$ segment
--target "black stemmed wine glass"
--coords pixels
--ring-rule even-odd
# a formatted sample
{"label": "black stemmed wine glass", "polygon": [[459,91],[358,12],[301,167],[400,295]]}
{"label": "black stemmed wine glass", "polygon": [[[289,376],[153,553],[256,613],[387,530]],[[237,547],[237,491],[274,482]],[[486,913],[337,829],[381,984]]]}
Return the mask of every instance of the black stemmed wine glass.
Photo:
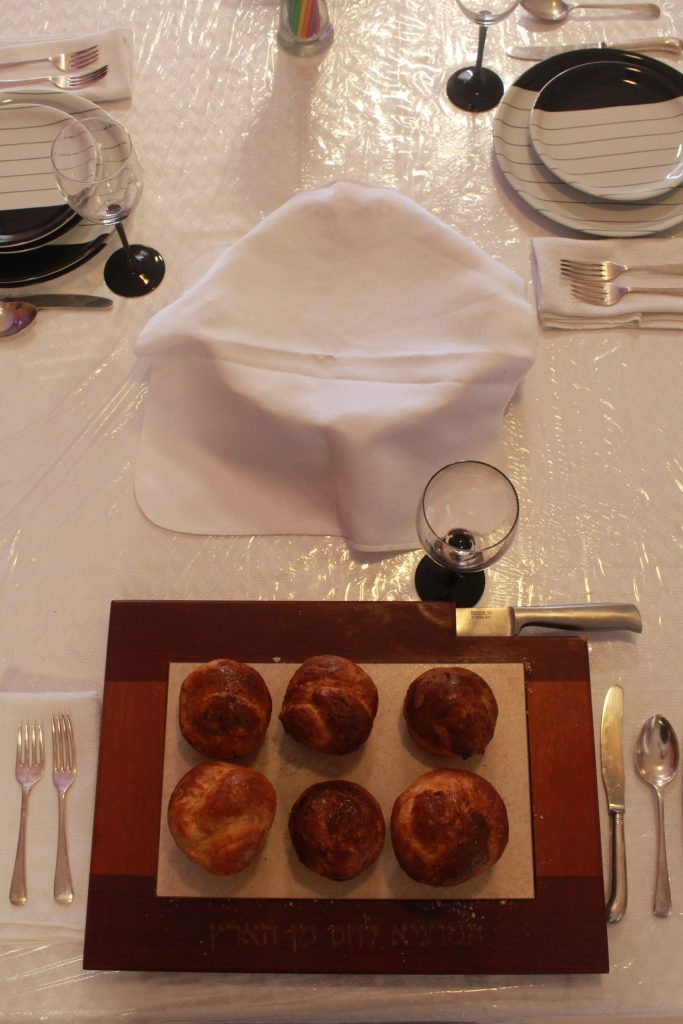
{"label": "black stemmed wine glass", "polygon": [[445,466],[430,478],[419,501],[417,515],[417,534],[427,554],[418,565],[415,576],[416,589],[423,601],[448,600],[460,607],[473,607],[483,594],[485,583],[484,569],[494,563],[508,548],[513,538],[519,517],[519,501],[515,488],[504,473],[490,464],[479,461],[461,461]]}
{"label": "black stemmed wine glass", "polygon": [[115,226],[123,247],[112,254],[105,265],[104,275],[107,286],[116,294],[128,297],[144,295],[154,290],[164,277],[165,265],[161,254],[148,246],[129,244],[121,223],[139,201],[143,181],[142,170],[130,138],[124,127],[105,114],[94,115],[70,120],[54,140],[51,154],[53,167],[59,189],[69,205],[86,221]]}
{"label": "black stemmed wine glass", "polygon": [[489,68],[483,66],[483,56],[488,26],[498,23],[508,17],[519,4],[521,0],[456,0],[461,10],[470,20],[479,25],[478,51],[475,65],[462,68],[451,75],[448,80],[446,90],[449,99],[457,106],[468,111],[477,112],[485,111],[494,108],[503,96],[504,88],[502,80],[496,72]]}

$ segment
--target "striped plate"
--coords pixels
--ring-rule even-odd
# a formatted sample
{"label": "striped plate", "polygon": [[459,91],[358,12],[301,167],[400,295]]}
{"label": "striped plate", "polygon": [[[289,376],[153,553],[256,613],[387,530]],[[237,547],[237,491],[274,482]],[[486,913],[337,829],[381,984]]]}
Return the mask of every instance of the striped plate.
{"label": "striped plate", "polygon": [[599,198],[632,201],[651,198],[675,188],[683,179],[683,96],[677,83],[654,69],[613,62],[597,62],[569,69],[556,76],[540,92],[531,113],[530,134],[536,152],[551,171],[578,190]]}
{"label": "striped plate", "polygon": [[[530,134],[530,117],[540,93],[555,77],[571,68],[609,62],[632,68],[645,68],[668,78],[675,95],[683,95],[683,74],[671,66],[644,55],[621,50],[596,49],[567,52],[544,60],[525,71],[506,92],[494,118],[493,144],[497,162],[505,179],[522,201],[552,221],[581,233],[602,237],[635,237],[651,235],[668,229],[683,221],[683,183],[653,198],[636,201],[596,198],[567,184],[546,166],[536,152]],[[598,97],[601,79],[596,75],[593,81],[593,94]]]}

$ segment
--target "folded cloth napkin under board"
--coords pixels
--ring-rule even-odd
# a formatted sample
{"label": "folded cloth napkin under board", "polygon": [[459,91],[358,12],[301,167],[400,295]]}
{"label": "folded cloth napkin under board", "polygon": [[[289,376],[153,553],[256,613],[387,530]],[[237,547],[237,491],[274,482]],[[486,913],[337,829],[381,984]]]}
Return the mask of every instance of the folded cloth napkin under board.
{"label": "folded cloth napkin under board", "polygon": [[136,494],[142,509],[154,522],[172,530],[202,534],[283,534],[342,535],[359,550],[403,550],[417,547],[415,516],[418,498],[429,476],[442,465],[464,457],[501,462],[500,430],[503,413],[535,355],[535,321],[520,278],[411,200],[390,189],[341,182],[297,194],[221,255],[206,275],[170,306],[151,319],[136,343],[136,353],[151,360],[150,383],[136,468]]}
{"label": "folded cloth napkin under board", "polygon": [[[74,73],[83,73],[105,65],[109,67],[106,76],[94,84],[75,91],[96,103],[129,98],[132,92],[132,37],[129,31],[117,28],[78,34],[50,36],[4,42],[0,47],[0,64],[12,61],[34,61],[38,58],[50,57],[63,52],[74,52],[96,44],[99,49],[99,56],[96,62]],[[60,73],[42,60],[40,64],[28,64],[22,67],[0,69],[0,80]],[[13,87],[13,91],[18,92],[50,89],[50,83],[43,82],[25,86],[19,83]]]}
{"label": "folded cloth napkin under board", "polygon": [[[0,803],[3,819],[0,831],[0,942],[33,942],[80,937],[84,934],[98,756],[100,700],[96,692],[57,692],[53,693],[0,693]],[[71,716],[77,756],[77,776],[66,797],[67,840],[74,891],[74,902],[67,906],[57,904],[52,896],[57,846],[58,805],[57,792],[52,780],[51,714],[63,712]],[[13,906],[8,899],[18,838],[21,790],[15,778],[15,760],[18,725],[22,722],[42,721],[45,747],[45,773],[32,789],[29,798],[26,846],[27,902],[22,906]]]}
{"label": "folded cloth napkin under board", "polygon": [[[561,259],[593,263],[609,260],[628,267],[683,264],[683,239],[622,239],[586,240],[551,237],[532,238],[531,251],[538,317],[545,328],[584,329],[603,329],[613,326],[635,326],[654,329],[680,329],[683,325],[683,295],[677,296],[636,293],[625,295],[613,306],[597,306],[573,296],[569,278],[561,274]],[[642,285],[646,287],[683,288],[683,274],[650,274],[635,271],[615,277],[614,284],[621,286]]]}

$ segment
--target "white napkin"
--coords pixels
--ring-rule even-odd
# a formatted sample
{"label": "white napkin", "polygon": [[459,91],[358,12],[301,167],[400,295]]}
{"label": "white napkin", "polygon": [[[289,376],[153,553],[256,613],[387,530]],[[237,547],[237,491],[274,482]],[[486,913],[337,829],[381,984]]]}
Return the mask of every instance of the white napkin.
{"label": "white napkin", "polygon": [[[85,924],[99,738],[100,700],[96,693],[0,693],[0,805],[3,809],[0,833],[0,942],[49,940],[82,936]],[[66,797],[66,820],[68,849],[75,901],[69,906],[58,905],[53,898],[58,816],[57,793],[52,781],[51,714],[63,712],[71,715],[77,757],[77,776]],[[42,721],[45,744],[45,773],[29,794],[26,847],[27,901],[23,907],[13,906],[8,899],[15,858],[19,825],[21,790],[15,778],[15,758],[18,726],[20,721]]]}
{"label": "white napkin", "polygon": [[[532,238],[532,260],[535,282],[538,317],[545,328],[587,329],[629,325],[660,329],[683,327],[683,295],[675,296],[636,293],[625,295],[614,305],[602,307],[585,302],[573,296],[569,279],[561,275],[560,260],[567,259],[589,262],[596,262],[607,259],[629,267],[678,264],[683,268],[683,239],[627,239],[581,240],[550,237]],[[620,276],[613,282],[617,285],[674,288],[683,289],[683,273],[654,275],[634,271]]]}
{"label": "white napkin", "polygon": [[299,193],[221,255],[206,276],[147,324],[136,344],[137,354],[151,359],[151,374],[136,470],[136,495],[146,516],[168,529],[199,534],[342,534],[359,550],[416,549],[415,512],[422,489],[436,468],[463,457],[501,462],[500,427],[505,408],[534,357],[534,319],[519,278],[411,200],[391,190],[346,183]]}
{"label": "white napkin", "polygon": [[[95,44],[99,45],[99,58],[95,63],[74,73],[83,73],[107,65],[109,70],[103,79],[90,86],[74,91],[97,103],[131,97],[132,90],[131,34],[121,28],[76,35],[44,37],[4,42],[0,47],[0,64],[14,60],[29,60],[82,49]],[[20,67],[0,68],[0,80],[60,73],[45,62]],[[59,90],[57,86],[43,82],[25,86],[18,84],[14,87],[15,91],[52,89]]]}

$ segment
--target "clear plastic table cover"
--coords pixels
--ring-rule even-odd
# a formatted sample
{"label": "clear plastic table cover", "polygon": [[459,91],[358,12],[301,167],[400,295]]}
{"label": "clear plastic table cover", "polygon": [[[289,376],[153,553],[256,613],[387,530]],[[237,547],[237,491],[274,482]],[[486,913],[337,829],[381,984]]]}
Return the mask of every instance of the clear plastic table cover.
{"label": "clear plastic table cover", "polygon": [[[529,240],[533,235],[568,234],[526,207],[506,186],[492,156],[492,113],[473,115],[450,108],[442,93],[446,74],[474,58],[477,31],[451,0],[329,0],[335,40],[325,55],[310,61],[281,52],[276,43],[278,0],[58,0],[5,0],[3,14],[4,39],[126,26],[134,32],[134,97],[109,108],[132,132],[146,170],[145,197],[130,221],[129,237],[155,245],[168,261],[167,277],[158,291],[145,299],[117,300],[111,313],[43,312],[30,331],[0,344],[4,388],[0,413],[0,687],[4,690],[101,689],[110,599],[281,599],[416,600],[412,577],[420,552],[359,559],[340,539],[313,537],[200,537],[169,534],[146,521],[134,502],[133,476],[147,371],[132,355],[132,342],[146,321],[209,264],[218,246],[233,241],[296,191],[343,178],[398,188],[530,281]],[[587,977],[324,977],[108,973],[83,972],[80,942],[0,948],[1,1020],[504,1021],[602,1017],[683,1017],[679,954],[683,944],[683,865],[680,779],[668,791],[668,842],[674,909],[671,920],[656,920],[650,912],[655,860],[653,794],[636,778],[628,754],[644,717],[663,712],[683,734],[680,609],[683,605],[682,507],[683,355],[678,331],[539,331],[538,359],[504,418],[504,442],[522,505],[521,526],[511,550],[489,573],[486,603],[636,602],[644,618],[642,637],[591,638],[590,653],[596,732],[605,691],[614,682],[624,686],[630,903],[626,919],[609,929],[611,974]],[[505,42],[617,40],[683,32],[683,14],[676,0],[665,0],[661,19],[578,11],[560,27],[541,24],[519,10],[489,33],[487,56],[509,86],[528,65],[504,56]],[[39,290],[103,293],[103,255]],[[605,854],[609,822],[600,799]]]}

